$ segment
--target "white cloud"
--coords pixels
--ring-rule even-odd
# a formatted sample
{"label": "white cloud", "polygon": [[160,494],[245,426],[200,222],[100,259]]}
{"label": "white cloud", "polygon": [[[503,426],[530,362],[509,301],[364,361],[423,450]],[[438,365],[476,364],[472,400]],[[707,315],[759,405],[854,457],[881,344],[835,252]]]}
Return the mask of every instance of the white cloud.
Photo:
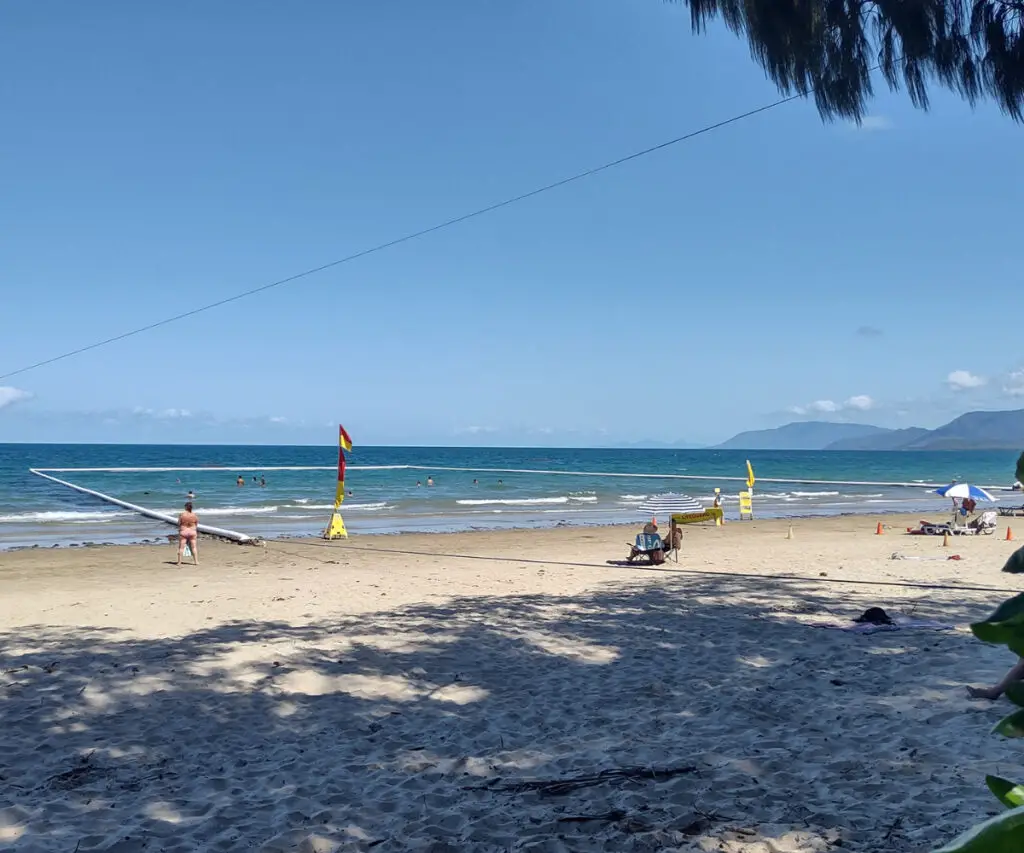
{"label": "white cloud", "polygon": [[0,410],[13,404],[31,399],[32,394],[26,391],[10,386],[0,386]]}
{"label": "white cloud", "polygon": [[148,417],[160,419],[169,419],[188,418],[192,417],[192,413],[187,409],[169,408],[161,410],[155,410],[151,408],[137,406],[132,409],[132,414],[143,417]]}
{"label": "white cloud", "polygon": [[867,411],[875,407],[875,402],[869,395],[855,395],[842,402],[825,399],[816,401],[805,405],[791,407],[789,411],[796,415],[819,414],[833,414],[851,410],[858,411]]}
{"label": "white cloud", "polygon": [[868,395],[855,395],[847,400],[844,404],[844,408],[852,409],[860,411],[867,411],[875,407],[875,401]]}
{"label": "white cloud", "polygon": [[956,392],[981,387],[987,384],[987,379],[983,377],[973,374],[966,370],[955,370],[947,376],[946,382],[950,389]]}
{"label": "white cloud", "polygon": [[1011,396],[1024,396],[1024,368],[1009,373],[1003,386],[1003,392]]}
{"label": "white cloud", "polygon": [[497,432],[497,428],[492,426],[475,426],[470,426],[458,428],[454,431],[458,434],[470,434],[474,435]]}
{"label": "white cloud", "polygon": [[288,418],[281,416],[274,416],[269,418],[269,422],[276,424],[284,424],[288,422]]}

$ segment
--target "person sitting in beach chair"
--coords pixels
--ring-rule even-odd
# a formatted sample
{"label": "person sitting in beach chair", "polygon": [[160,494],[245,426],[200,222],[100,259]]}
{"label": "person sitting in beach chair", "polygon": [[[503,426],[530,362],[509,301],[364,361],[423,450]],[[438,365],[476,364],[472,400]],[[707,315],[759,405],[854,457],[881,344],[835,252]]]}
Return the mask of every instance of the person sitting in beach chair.
{"label": "person sitting in beach chair", "polygon": [[656,521],[652,519],[652,521],[645,525],[642,532],[637,535],[628,558],[628,563],[646,555],[652,564],[660,564],[664,562],[665,556],[665,546],[659,534]]}
{"label": "person sitting in beach chair", "polygon": [[667,557],[674,551],[678,554],[682,543],[682,532],[680,526],[673,524],[667,537],[663,539],[663,544]]}

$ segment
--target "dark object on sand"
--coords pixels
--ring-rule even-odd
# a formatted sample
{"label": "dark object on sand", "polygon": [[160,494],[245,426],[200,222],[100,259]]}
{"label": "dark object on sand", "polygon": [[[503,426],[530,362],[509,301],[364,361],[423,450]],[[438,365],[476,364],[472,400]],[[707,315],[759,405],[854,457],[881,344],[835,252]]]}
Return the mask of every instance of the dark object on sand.
{"label": "dark object on sand", "polygon": [[861,615],[852,621],[859,623],[865,623],[875,625],[890,625],[894,623],[892,619],[881,607],[870,607]]}
{"label": "dark object on sand", "polygon": [[1002,571],[1008,573],[1024,574],[1024,546],[1015,551],[1008,559],[1003,567]]}
{"label": "dark object on sand", "polygon": [[592,787],[606,782],[637,781],[663,782],[680,775],[697,772],[697,767],[692,765],[681,765],[664,767],[637,766],[609,769],[593,774],[588,774],[565,778],[546,780],[504,780],[500,778],[494,778],[481,785],[467,786],[463,790],[484,790],[517,793],[535,791],[543,795],[563,795],[582,788]]}

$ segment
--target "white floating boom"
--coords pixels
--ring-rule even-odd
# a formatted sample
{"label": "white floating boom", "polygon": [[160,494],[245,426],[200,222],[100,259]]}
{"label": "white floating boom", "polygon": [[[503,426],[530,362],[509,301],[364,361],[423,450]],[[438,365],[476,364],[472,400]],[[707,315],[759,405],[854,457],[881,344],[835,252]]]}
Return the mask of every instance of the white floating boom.
{"label": "white floating boom", "polygon": [[[73,490],[96,498],[152,519],[177,527],[178,519],[174,516],[124,501],[94,490],[57,478],[39,469],[29,469],[30,473]],[[213,536],[230,540],[240,544],[254,544],[259,539],[240,532],[199,524],[198,531]]]}

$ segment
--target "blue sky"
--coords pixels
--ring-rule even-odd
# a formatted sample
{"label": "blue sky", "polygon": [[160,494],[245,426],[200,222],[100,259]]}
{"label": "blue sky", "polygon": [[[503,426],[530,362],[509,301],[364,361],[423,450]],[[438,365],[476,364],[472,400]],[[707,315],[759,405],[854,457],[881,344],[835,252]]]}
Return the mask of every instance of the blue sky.
{"label": "blue sky", "polygon": [[[931,113],[915,112],[904,96],[881,92],[864,127],[821,123],[812,103],[800,101],[493,214],[208,313],[0,382],[0,440],[330,442],[338,420],[363,444],[601,444],[647,440],[706,442],[799,418],[852,419],[892,426],[937,425],[967,409],[1024,406],[1019,310],[1019,217],[1024,181],[1018,162],[1022,130],[988,104],[972,109],[936,90]],[[779,96],[738,40],[717,26],[708,37],[691,36],[687,9],[653,0],[578,0],[462,3],[188,2],[158,5],[123,2],[6,4],[0,12],[0,187],[0,288],[3,302],[0,373],[344,256],[774,100]]]}

